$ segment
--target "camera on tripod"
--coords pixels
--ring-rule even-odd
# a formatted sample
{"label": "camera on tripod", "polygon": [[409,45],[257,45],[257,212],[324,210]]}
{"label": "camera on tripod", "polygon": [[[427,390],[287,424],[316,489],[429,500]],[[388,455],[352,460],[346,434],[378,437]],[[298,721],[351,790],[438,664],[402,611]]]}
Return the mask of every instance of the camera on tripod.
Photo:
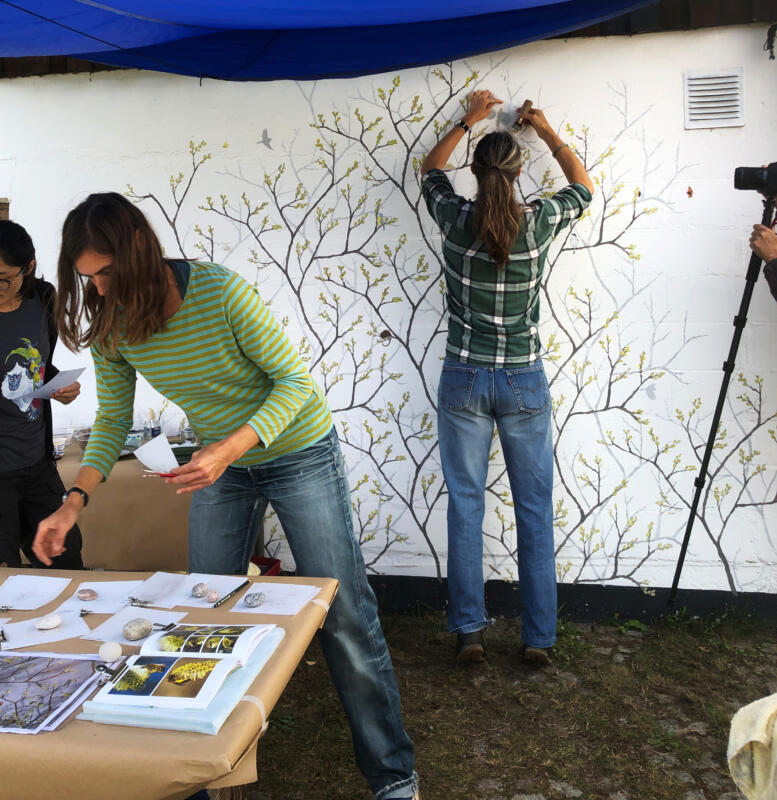
{"label": "camera on tripod", "polygon": [[[723,365],[724,376],[710,427],[710,431],[695,482],[695,490],[668,600],[668,605],[672,606],[676,597],[680,576],[699,503],[706,484],[707,472],[712,452],[716,445],[718,430],[729,384],[735,365],[735,361],[754,287],[761,271],[762,259],[756,248],[752,249],[745,281],[745,288],[738,312],[734,319],[734,332],[728,356]],[[734,184],[736,189],[757,191],[764,195],[761,225],[754,227],[771,228],[775,225],[774,213],[777,202],[777,161],[766,166],[758,167],[739,167],[735,169]],[[772,289],[773,293],[777,299],[777,291]],[[771,280],[765,271],[771,288]]]}
{"label": "camera on tripod", "polygon": [[769,197],[777,196],[777,162],[773,162],[765,167],[739,167],[735,169],[734,180],[734,185],[736,189],[743,190],[756,190]]}

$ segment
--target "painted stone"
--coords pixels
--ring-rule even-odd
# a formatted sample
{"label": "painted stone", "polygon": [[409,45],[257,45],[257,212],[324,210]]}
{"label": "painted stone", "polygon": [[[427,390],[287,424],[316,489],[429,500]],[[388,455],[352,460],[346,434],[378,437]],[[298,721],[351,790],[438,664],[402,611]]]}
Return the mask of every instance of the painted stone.
{"label": "painted stone", "polygon": [[210,603],[214,603],[218,601],[220,597],[219,592],[210,590],[212,591],[208,591],[205,597],[206,602]]}
{"label": "painted stone", "polygon": [[106,662],[112,662],[121,657],[123,651],[120,643],[111,641],[103,643],[98,650],[98,654],[101,659]]}
{"label": "painted stone", "polygon": [[39,630],[48,630],[56,628],[62,623],[62,619],[59,614],[53,613],[34,621],[35,628]]}
{"label": "painted stone", "polygon": [[265,594],[261,592],[252,592],[254,593],[249,593],[244,597],[244,602],[247,607],[258,607],[264,602],[265,598]]}
{"label": "painted stone", "polygon": [[201,582],[196,584],[192,587],[191,593],[193,597],[197,598],[201,598],[205,597],[208,592],[208,587],[206,583]]}
{"label": "painted stone", "polygon": [[78,590],[77,594],[77,598],[82,601],[86,602],[95,600],[98,596],[98,594],[95,590],[88,588]]}
{"label": "painted stone", "polygon": [[149,635],[152,630],[152,624],[149,620],[142,618],[136,618],[127,622],[123,627],[122,631],[125,638],[131,641],[135,641],[143,638]]}

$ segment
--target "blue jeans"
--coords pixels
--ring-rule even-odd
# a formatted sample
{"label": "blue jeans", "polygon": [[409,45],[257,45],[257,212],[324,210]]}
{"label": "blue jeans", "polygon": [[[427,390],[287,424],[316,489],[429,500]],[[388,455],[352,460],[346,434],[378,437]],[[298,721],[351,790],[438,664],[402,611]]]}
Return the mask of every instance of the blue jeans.
{"label": "blue jeans", "polygon": [[520,368],[485,368],[446,359],[438,388],[438,433],[442,467],[448,490],[448,555],[449,625],[451,632],[468,633],[488,626],[484,600],[482,527],[485,511],[485,490],[493,430],[496,422],[513,498],[516,523],[518,570],[522,610],[522,640],[528,645],[547,648],[555,642],[557,605],[552,506],[553,460],[550,395],[541,360]]}
{"label": "blue jeans", "polygon": [[334,427],[324,438],[301,451],[263,464],[247,467],[229,467],[213,485],[193,493],[189,521],[189,563],[191,572],[226,574],[245,574],[268,502],[272,504],[287,537],[299,575],[336,578],[341,584],[319,636],[323,652],[350,724],[357,763],[377,798],[410,797],[416,786],[413,745],[403,727],[399,694],[389,653],[378,618],[376,600],[368,582],[363,558],[353,530],[349,490],[337,436]]}

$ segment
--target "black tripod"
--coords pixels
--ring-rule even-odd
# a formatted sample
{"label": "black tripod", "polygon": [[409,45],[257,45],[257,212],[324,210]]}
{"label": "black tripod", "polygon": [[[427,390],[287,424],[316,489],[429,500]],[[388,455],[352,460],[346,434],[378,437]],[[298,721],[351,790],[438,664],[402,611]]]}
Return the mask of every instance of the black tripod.
{"label": "black tripod", "polygon": [[[722,412],[742,333],[746,324],[748,311],[754,287],[760,272],[762,259],[754,252],[750,259],[746,279],[746,283],[738,314],[734,318],[734,332],[727,360],[723,364],[723,379],[704,454],[698,475],[694,482],[696,488],[668,601],[669,607],[674,604],[680,577],[701,494],[706,481],[708,466],[712,453]],[[767,197],[764,201],[764,209],[761,225],[771,226],[775,209],[775,197]]]}

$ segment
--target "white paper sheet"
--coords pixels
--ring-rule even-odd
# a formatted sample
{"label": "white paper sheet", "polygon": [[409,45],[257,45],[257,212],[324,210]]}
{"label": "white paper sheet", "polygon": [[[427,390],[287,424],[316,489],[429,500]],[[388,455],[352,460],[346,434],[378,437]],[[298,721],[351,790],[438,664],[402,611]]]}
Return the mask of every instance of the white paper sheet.
{"label": "white paper sheet", "polygon": [[166,435],[163,433],[134,450],[133,453],[141,462],[146,467],[155,472],[166,473],[179,466]]}
{"label": "white paper sheet", "polygon": [[[56,609],[56,613],[75,610],[78,614],[82,608],[94,613],[103,614],[117,612],[129,604],[129,597],[134,596],[143,582],[142,580],[130,581],[85,582],[80,584],[72,595]],[[82,601],[77,598],[77,592],[82,589],[92,589],[98,592],[98,597],[91,601]]]}
{"label": "white paper sheet", "polygon": [[128,606],[123,609],[94,629],[82,634],[80,638],[99,641],[114,641],[126,646],[140,647],[144,640],[131,641],[126,639],[122,632],[124,624],[136,618],[143,618],[155,623],[165,624],[179,622],[188,612],[174,612]]}
{"label": "white paper sheet", "polygon": [[196,574],[184,575],[172,573],[158,572],[148,578],[137,591],[136,597],[148,601],[150,605],[163,608],[171,608],[175,606],[180,606],[200,608],[209,608],[214,605],[203,598],[196,598],[191,595],[192,587],[198,583],[203,583],[223,597],[246,580],[246,576],[226,576],[206,574]]}
{"label": "white paper sheet", "polygon": [[150,605],[156,606],[171,607],[165,599],[175,594],[184,576],[180,574],[164,572],[156,572],[145,580],[138,589],[135,597],[146,602]]}
{"label": "white paper sheet", "polygon": [[0,588],[0,607],[5,606],[14,610],[34,610],[51,602],[66,589],[72,580],[68,578],[26,575],[13,575],[7,577]]}
{"label": "white paper sheet", "polygon": [[247,581],[245,576],[221,576],[205,574],[190,574],[192,575],[178,576],[182,579],[175,591],[168,597],[164,603],[157,601],[156,605],[163,605],[167,607],[179,606],[199,608],[210,608],[214,605],[203,598],[196,598],[192,596],[191,591],[194,585],[198,583],[206,583],[209,590],[217,591],[220,599]]}
{"label": "white paper sheet", "polygon": [[260,582],[252,585],[245,594],[261,592],[266,596],[264,601],[259,607],[248,607],[245,603],[245,595],[229,610],[234,612],[282,615],[295,615],[314,597],[320,592],[320,587],[304,584],[292,584],[269,582]]}
{"label": "white paper sheet", "polygon": [[3,626],[7,641],[0,643],[3,651],[42,644],[81,636],[90,631],[89,627],[78,614],[78,612],[66,612],[61,614],[62,624],[56,628],[48,630],[38,630],[35,626],[35,622],[42,617],[8,624]]}
{"label": "white paper sheet", "polygon": [[54,378],[33,391],[31,395],[32,399],[49,399],[57,391],[74,383],[83,372],[85,368],[78,368],[76,369],[60,371]]}

